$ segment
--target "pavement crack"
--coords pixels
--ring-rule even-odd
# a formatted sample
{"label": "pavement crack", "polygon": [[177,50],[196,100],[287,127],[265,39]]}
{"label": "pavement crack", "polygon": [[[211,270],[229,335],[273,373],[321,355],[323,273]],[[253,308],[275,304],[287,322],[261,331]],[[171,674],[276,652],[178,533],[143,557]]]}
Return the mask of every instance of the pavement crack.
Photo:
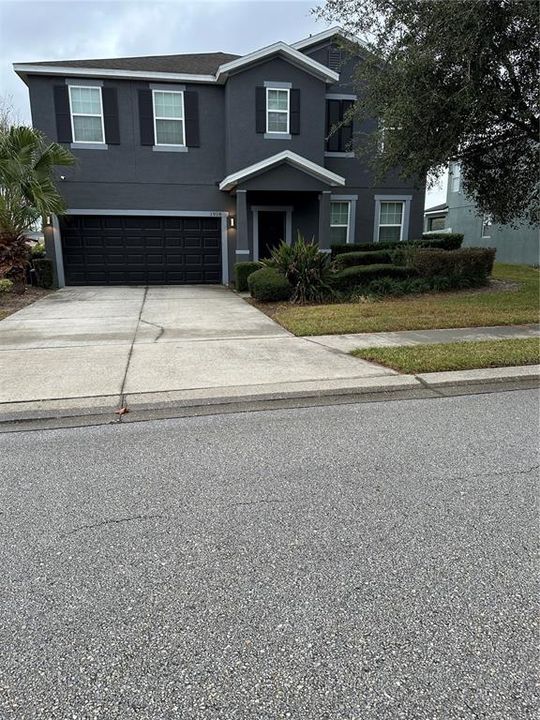
{"label": "pavement crack", "polygon": [[140,322],[154,327],[158,329],[159,331],[158,335],[154,338],[154,342],[156,342],[160,339],[164,332],[164,328],[162,326],[152,322],[144,320],[141,317]]}
{"label": "pavement crack", "polygon": [[113,524],[121,524],[136,521],[144,521],[154,519],[159,519],[164,516],[160,514],[142,514],[120,518],[113,518],[105,519],[95,523],[82,525],[74,528],[68,532],[60,534],[60,538],[64,538],[85,530],[90,530]]}
{"label": "pavement crack", "polygon": [[239,502],[231,503],[225,506],[227,508],[237,507],[244,506],[251,506],[263,504],[281,504],[287,501],[280,499],[258,499],[260,500],[248,501],[243,501]]}
{"label": "pavement crack", "polygon": [[516,475],[527,475],[533,472],[540,470],[540,463],[531,467],[524,469],[508,469],[500,471],[490,471],[479,473],[475,473],[449,478],[453,480],[462,480],[485,477]]}

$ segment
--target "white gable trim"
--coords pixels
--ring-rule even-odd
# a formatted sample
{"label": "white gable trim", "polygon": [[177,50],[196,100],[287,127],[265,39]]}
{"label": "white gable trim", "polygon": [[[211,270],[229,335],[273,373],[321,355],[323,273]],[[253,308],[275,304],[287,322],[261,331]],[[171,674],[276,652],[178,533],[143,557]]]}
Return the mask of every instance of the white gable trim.
{"label": "white gable trim", "polygon": [[338,26],[334,26],[326,30],[291,44],[292,48],[299,50],[312,46],[330,39],[337,35],[350,42],[356,44],[366,47],[366,43],[351,33]]}
{"label": "white gable trim", "polygon": [[259,62],[273,55],[280,55],[284,57],[293,64],[316,76],[330,83],[334,83],[339,81],[339,74],[295,49],[295,48],[283,42],[278,42],[271,45],[243,56],[240,58],[224,64],[219,67],[216,76],[218,82],[224,82],[230,73],[243,68],[248,65]]}
{"label": "white gable trim", "polygon": [[286,163],[332,186],[345,186],[345,178],[289,150],[285,150],[264,160],[246,167],[241,170],[229,175],[222,180],[219,186],[219,190],[226,191],[230,190],[240,182],[248,179],[262,173],[271,168],[283,163]]}

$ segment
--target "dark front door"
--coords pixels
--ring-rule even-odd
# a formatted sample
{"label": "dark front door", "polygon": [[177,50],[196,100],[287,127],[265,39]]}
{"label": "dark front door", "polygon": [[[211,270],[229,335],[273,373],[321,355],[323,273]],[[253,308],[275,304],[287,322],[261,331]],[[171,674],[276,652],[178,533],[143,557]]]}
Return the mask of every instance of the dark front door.
{"label": "dark front door", "polygon": [[220,219],[211,217],[105,216],[64,216],[60,222],[66,285],[178,284],[220,283],[222,279],[221,268],[221,242]]}
{"label": "dark front door", "polygon": [[285,238],[285,211],[258,211],[258,230],[259,252],[259,259],[269,258],[273,248],[277,247]]}

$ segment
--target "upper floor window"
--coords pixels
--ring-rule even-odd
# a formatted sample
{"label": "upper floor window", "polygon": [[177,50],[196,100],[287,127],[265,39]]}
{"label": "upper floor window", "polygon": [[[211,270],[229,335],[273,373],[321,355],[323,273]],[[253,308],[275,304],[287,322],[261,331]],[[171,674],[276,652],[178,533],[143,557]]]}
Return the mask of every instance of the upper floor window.
{"label": "upper floor window", "polygon": [[155,144],[169,146],[186,146],[185,134],[184,111],[184,95],[183,91],[169,91],[153,90],[153,103],[154,125]]}
{"label": "upper floor window", "polygon": [[105,138],[101,87],[79,86],[69,85],[69,93],[73,142],[82,143],[105,143]]}
{"label": "upper floor window", "polygon": [[383,202],[380,205],[378,231],[378,242],[397,242],[402,240],[403,234],[404,206],[404,202],[400,201]]}
{"label": "upper floor window", "polygon": [[482,224],[482,238],[490,238],[492,230],[492,216],[488,214],[483,217]]}
{"label": "upper floor window", "polygon": [[353,99],[339,99],[327,98],[326,103],[326,144],[325,148],[327,152],[352,152],[352,133],[353,129],[352,116]]}
{"label": "upper floor window", "polygon": [[459,163],[452,163],[450,170],[451,176],[451,192],[460,192],[461,188],[461,169]]}
{"label": "upper floor window", "polygon": [[340,244],[344,244],[348,242],[350,219],[350,203],[347,201],[338,201],[336,202],[331,202],[330,233],[330,237],[331,243]]}
{"label": "upper floor window", "polygon": [[288,88],[284,89],[276,89],[267,87],[266,90],[266,133],[289,133],[289,118],[290,92]]}

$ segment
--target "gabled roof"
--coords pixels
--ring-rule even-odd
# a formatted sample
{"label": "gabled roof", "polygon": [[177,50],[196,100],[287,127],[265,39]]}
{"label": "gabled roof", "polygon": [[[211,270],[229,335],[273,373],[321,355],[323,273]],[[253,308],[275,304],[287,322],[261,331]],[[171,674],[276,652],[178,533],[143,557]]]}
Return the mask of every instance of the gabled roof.
{"label": "gabled roof", "polygon": [[264,160],[246,167],[224,178],[219,185],[219,189],[225,191],[232,189],[241,182],[253,177],[261,174],[281,164],[286,163],[317,179],[321,180],[331,186],[341,186],[345,185],[345,178],[289,150],[285,150]]}
{"label": "gabled roof", "polygon": [[295,65],[326,82],[333,83],[339,81],[339,74],[318,62],[307,56],[293,47],[283,42],[278,42],[271,45],[248,54],[220,66],[216,75],[218,82],[223,81],[233,72],[239,71],[270,57],[275,56],[279,56],[284,58],[293,65]]}
{"label": "gabled roof", "polygon": [[179,73],[196,74],[215,74],[221,64],[227,63],[241,56],[233,54],[220,52],[206,53],[166,55],[131,57],[104,59],[73,60],[57,61],[42,61],[30,64],[38,66],[107,69]]}
{"label": "gabled roof", "polygon": [[302,50],[335,37],[338,36],[345,40],[358,45],[365,46],[365,43],[359,38],[339,26],[334,26],[319,33],[313,35],[291,44],[291,47],[298,50]]}

